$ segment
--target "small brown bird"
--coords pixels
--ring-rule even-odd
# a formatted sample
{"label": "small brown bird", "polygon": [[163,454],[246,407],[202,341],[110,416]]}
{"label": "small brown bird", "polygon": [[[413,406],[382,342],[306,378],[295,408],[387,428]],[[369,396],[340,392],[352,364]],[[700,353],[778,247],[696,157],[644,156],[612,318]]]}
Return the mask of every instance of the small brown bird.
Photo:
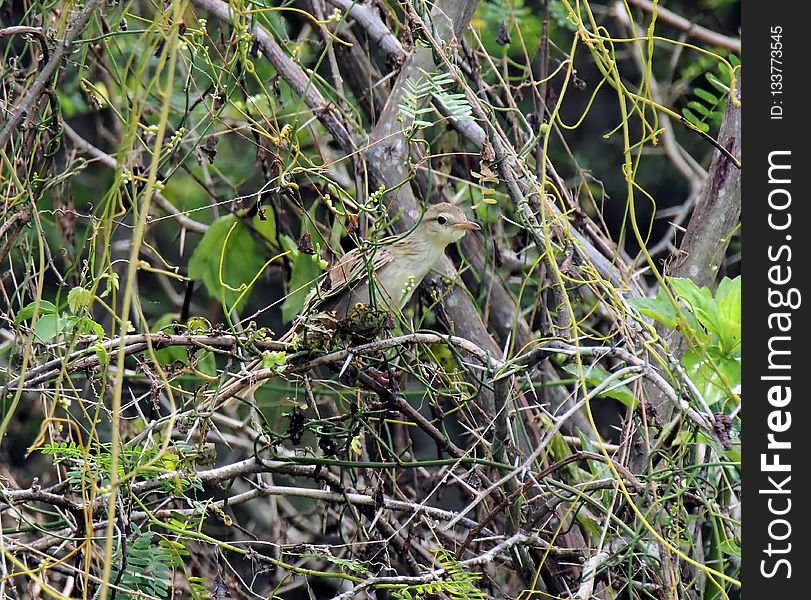
{"label": "small brown bird", "polygon": [[[451,203],[439,203],[430,206],[417,226],[405,236],[383,239],[375,247],[364,252],[360,249],[354,249],[346,254],[322,276],[305,301],[303,309],[290,330],[279,341],[289,341],[302,327],[309,316],[315,312],[334,314],[336,319],[343,319],[358,304],[374,304],[377,308],[399,313],[449,244],[459,241],[467,232],[480,230],[480,226],[467,218],[461,209]],[[242,388],[261,363],[260,358],[246,365],[243,371],[220,387],[220,393],[227,399],[234,385]],[[248,397],[261,383],[250,385],[238,395]],[[370,273],[373,277],[373,285],[369,280]]]}
{"label": "small brown bird", "polygon": [[[449,203],[441,203],[430,206],[419,224],[408,235],[398,238],[386,238],[366,255],[358,249],[350,251],[324,275],[320,285],[313,290],[305,303],[302,315],[314,310],[329,312],[334,311],[337,318],[344,318],[356,304],[375,304],[379,307],[398,312],[407,304],[413,293],[449,244],[459,241],[467,231],[479,231],[478,223],[468,220],[461,209]],[[369,272],[374,276],[374,285],[369,285]]]}

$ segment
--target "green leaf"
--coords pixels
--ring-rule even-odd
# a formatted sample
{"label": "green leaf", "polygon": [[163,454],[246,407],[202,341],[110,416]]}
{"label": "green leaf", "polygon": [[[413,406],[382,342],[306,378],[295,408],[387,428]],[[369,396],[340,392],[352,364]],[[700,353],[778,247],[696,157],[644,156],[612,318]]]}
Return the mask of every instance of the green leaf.
{"label": "green leaf", "polygon": [[[631,408],[635,407],[637,400],[635,396],[627,386],[622,385],[618,385],[619,380],[614,380],[608,384],[606,389],[596,395],[599,397],[609,397],[617,400]],[[597,363],[593,365],[584,365],[584,378],[587,385],[591,388],[595,388],[608,378],[611,374]],[[577,364],[568,364],[563,366],[564,370],[573,375],[579,376]]]}
{"label": "green leaf", "polygon": [[108,365],[109,361],[109,354],[105,347],[99,342],[97,342],[92,346],[99,360],[100,365],[104,366]]}
{"label": "green leaf", "polygon": [[730,462],[741,464],[742,455],[739,442],[733,442],[733,444],[737,444],[732,448],[723,452],[724,456],[728,458]]}
{"label": "green leaf", "polygon": [[290,280],[288,284],[288,293],[281,307],[283,322],[290,322],[302,309],[306,298],[312,288],[316,284],[321,272],[320,264],[314,258],[318,259],[318,255],[309,255],[298,251],[296,242],[287,236],[282,236],[282,244],[290,253],[292,263]]}
{"label": "green leaf", "polygon": [[[705,287],[699,288],[692,280],[685,278],[675,278],[671,277],[666,280],[673,289],[676,295],[683,300],[704,328],[716,336],[721,328],[717,304],[715,302],[709,289]],[[695,333],[701,334],[700,330]]]}
{"label": "green leaf", "polygon": [[725,400],[734,400],[731,391],[741,384],[741,364],[740,359],[723,356],[717,347],[713,347],[705,352],[690,351],[685,354],[683,362],[688,375],[698,388],[710,408]]}
{"label": "green leaf", "polygon": [[286,365],[287,361],[287,355],[285,351],[265,351],[262,356],[262,368],[267,369],[274,369]]}
{"label": "green leaf", "polygon": [[726,384],[730,390],[733,390],[741,384],[742,375],[741,360],[739,357],[731,357],[724,356],[716,358],[715,362],[717,369],[726,379]]}
{"label": "green leaf", "polygon": [[718,69],[723,78],[723,82],[728,85],[731,81],[731,71],[727,65],[723,63],[719,63]]}
{"label": "green leaf", "polygon": [[576,518],[578,522],[586,531],[592,540],[599,540],[602,532],[602,527],[601,523],[585,510],[580,510],[576,512]]}
{"label": "green leaf", "polygon": [[270,207],[262,207],[257,215],[253,217],[251,224],[254,229],[261,237],[267,246],[278,251],[277,231],[275,219],[275,214]]}
{"label": "green leaf", "polygon": [[198,350],[196,354],[197,356],[197,369],[204,374],[214,377],[217,375],[217,368],[214,353],[209,350]]}
{"label": "green leaf", "polygon": [[718,287],[715,298],[718,305],[719,323],[721,330],[718,334],[722,349],[728,354],[737,350],[740,344],[741,338],[741,277],[739,276],[734,279],[723,278]]}
{"label": "green leaf", "polygon": [[[226,309],[230,310],[251,281],[258,275],[264,266],[270,250],[275,248],[275,222],[271,217],[273,211],[265,211],[266,220],[262,221],[259,216],[254,217],[251,225],[265,247],[260,247],[246,226],[233,215],[227,215],[218,219],[212,224],[195,249],[189,261],[189,276],[193,279],[203,281],[207,291],[212,298],[224,300]],[[242,301],[246,300],[250,293],[245,293],[242,297]]]}
{"label": "green leaf", "polygon": [[691,123],[696,126],[700,123],[700,119],[688,108],[683,108],[682,111],[683,116]]}
{"label": "green leaf", "polygon": [[79,286],[78,286],[71,289],[68,293],[67,299],[69,308],[72,313],[77,314],[87,309],[91,306],[94,296],[92,291]]}
{"label": "green leaf", "polygon": [[696,88],[692,91],[696,96],[707,103],[712,106],[719,103],[721,100],[708,91],[702,88]]}
{"label": "green leaf", "polygon": [[705,107],[704,105],[697,101],[688,101],[688,106],[695,110],[698,114],[705,118],[710,115],[710,110]]}
{"label": "green leaf", "polygon": [[723,554],[731,556],[741,557],[741,549],[739,545],[732,539],[727,539],[719,544],[719,549]]}
{"label": "green leaf", "polygon": [[[19,325],[23,321],[32,318],[33,316],[36,303],[33,302],[20,309],[14,321],[15,325]],[[42,299],[39,304],[39,315],[40,317],[44,315],[57,313],[57,307],[52,303]]]}
{"label": "green leaf", "polygon": [[686,119],[698,129],[703,132],[709,131],[709,126],[698,117],[688,108],[683,108],[682,112]]}
{"label": "green leaf", "polygon": [[720,91],[727,93],[729,92],[729,88],[711,72],[708,72],[704,75],[711,85]]}
{"label": "green leaf", "polygon": [[101,276],[105,281],[105,288],[99,297],[102,298],[106,297],[112,291],[118,291],[119,287],[119,275],[114,272],[110,273],[106,273]]}
{"label": "green leaf", "polygon": [[[158,363],[165,367],[175,362],[180,362],[184,364],[188,364],[188,354],[186,348],[181,346],[171,346],[155,350],[155,356]],[[154,333],[160,332],[165,330],[169,333],[173,333],[171,327],[178,317],[178,313],[166,313],[157,319],[150,329]]]}
{"label": "green leaf", "polygon": [[634,298],[629,300],[629,304],[636,309],[643,315],[653,319],[668,328],[675,329],[678,320],[675,307],[664,291],[660,289],[657,294],[656,298]]}
{"label": "green leaf", "polygon": [[55,338],[67,329],[68,324],[65,318],[56,314],[47,314],[39,318],[34,328],[34,332],[37,338],[42,342],[47,342]]}
{"label": "green leaf", "polygon": [[87,316],[77,317],[74,315],[69,315],[65,318],[66,323],[66,330],[70,330],[80,335],[85,335],[92,334],[101,340],[106,336],[102,325]]}

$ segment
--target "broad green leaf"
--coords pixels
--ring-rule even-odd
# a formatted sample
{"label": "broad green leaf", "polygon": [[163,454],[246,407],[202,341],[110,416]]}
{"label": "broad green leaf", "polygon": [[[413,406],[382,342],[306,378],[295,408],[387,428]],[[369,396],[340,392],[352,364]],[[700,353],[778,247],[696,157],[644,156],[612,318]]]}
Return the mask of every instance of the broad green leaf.
{"label": "broad green leaf", "polygon": [[724,278],[720,283],[716,293],[716,300],[719,310],[719,324],[720,330],[717,332],[722,350],[729,355],[739,349],[741,338],[741,277],[739,276],[734,279]]}
{"label": "broad green leaf", "polygon": [[290,280],[288,284],[288,293],[281,307],[283,322],[290,322],[303,308],[304,302],[312,287],[316,285],[321,272],[318,255],[311,255],[300,252],[297,247],[297,243],[287,236],[282,236],[282,244],[290,253],[292,266]]}
{"label": "broad green leaf", "polygon": [[[155,352],[156,360],[163,366],[167,366],[174,362],[178,361],[184,364],[188,364],[188,354],[186,348],[181,346],[169,346],[169,347],[157,349]],[[166,313],[157,319],[157,320],[150,328],[153,333],[164,331],[168,333],[174,333],[171,328],[172,325],[179,316],[177,313]]]}
{"label": "broad green leaf", "polygon": [[733,463],[741,463],[742,455],[739,442],[737,441],[733,441],[734,446],[730,449],[724,451],[724,455]]}
{"label": "broad green leaf", "polygon": [[741,359],[737,357],[728,357],[725,356],[717,358],[715,362],[719,372],[725,377],[727,385],[731,390],[741,384]]}
{"label": "broad green leaf", "polygon": [[67,326],[66,319],[61,316],[54,313],[50,313],[42,316],[37,322],[34,328],[35,336],[42,342],[47,342],[53,339],[66,330]]}
{"label": "broad green leaf", "polygon": [[591,516],[590,511],[584,510],[580,510],[576,512],[576,519],[589,535],[592,540],[599,540],[602,533],[602,525],[598,520]]}
{"label": "broad green leaf", "polygon": [[711,333],[717,336],[720,329],[722,329],[720,322],[718,308],[709,289],[705,287],[699,288],[692,280],[684,278],[668,278],[668,282],[671,286],[678,297],[684,301],[701,324]]}
{"label": "broad green leaf", "polygon": [[268,247],[274,249],[278,249],[277,232],[275,218],[275,214],[272,208],[268,207],[261,210],[252,220],[252,226],[255,230],[264,240]]}
{"label": "broad green leaf", "polygon": [[197,359],[197,369],[204,374],[214,377],[217,375],[217,367],[214,353],[209,350],[198,350],[196,355]]}
{"label": "broad green leaf", "polygon": [[633,298],[629,300],[630,305],[635,308],[643,315],[653,319],[668,328],[674,329],[678,321],[676,311],[672,303],[663,290],[659,290],[656,298]]}
{"label": "broad green leaf", "polygon": [[[193,279],[203,281],[207,291],[212,298],[224,300],[226,309],[230,310],[250,282],[259,274],[275,245],[275,223],[271,216],[273,211],[266,211],[266,220],[261,220],[259,216],[254,217],[252,224],[255,233],[263,238],[263,246],[259,245],[246,226],[233,215],[227,215],[218,219],[212,224],[195,249],[189,261],[189,276]],[[242,297],[243,301],[247,299],[249,292]]]}
{"label": "broad green leaf", "polygon": [[572,451],[570,447],[560,433],[555,433],[550,441],[549,450],[550,455],[556,460],[561,460],[571,455]]}
{"label": "broad green leaf", "polygon": [[[20,309],[14,321],[15,325],[19,325],[23,321],[33,317],[35,307],[35,303],[33,302]],[[39,304],[39,315],[40,317],[44,315],[57,313],[57,307],[52,303],[42,299]]]}
{"label": "broad green leaf", "polygon": [[732,539],[727,539],[720,543],[719,548],[723,554],[732,556],[741,557],[741,549],[739,545]]}
{"label": "broad green leaf", "polygon": [[740,359],[723,356],[716,346],[703,353],[692,351],[686,353],[683,362],[688,375],[698,388],[705,401],[712,407],[720,402],[734,399],[730,391],[741,383],[741,364]]}
{"label": "broad green leaf", "polygon": [[730,279],[726,277],[721,281],[716,292],[716,300],[723,314],[731,321],[738,324],[741,324],[741,277],[739,276],[734,279]]}

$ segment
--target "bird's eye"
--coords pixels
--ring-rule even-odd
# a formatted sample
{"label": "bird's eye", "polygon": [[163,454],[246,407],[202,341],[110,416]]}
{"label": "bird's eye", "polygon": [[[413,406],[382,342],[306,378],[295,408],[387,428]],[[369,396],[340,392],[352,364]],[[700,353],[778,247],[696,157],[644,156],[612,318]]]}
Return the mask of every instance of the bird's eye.
{"label": "bird's eye", "polygon": [[447,224],[447,218],[444,216],[439,216],[437,219],[437,223],[441,225],[443,225]]}

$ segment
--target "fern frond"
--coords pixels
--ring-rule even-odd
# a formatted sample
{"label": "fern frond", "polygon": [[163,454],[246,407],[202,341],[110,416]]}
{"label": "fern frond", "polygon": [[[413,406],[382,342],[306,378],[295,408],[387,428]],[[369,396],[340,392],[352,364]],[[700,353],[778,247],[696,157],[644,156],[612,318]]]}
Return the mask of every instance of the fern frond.
{"label": "fern frond", "polygon": [[[693,96],[682,110],[682,114],[693,126],[706,133],[713,127],[719,127],[722,119],[726,102],[731,88],[732,74],[725,64],[721,63],[717,68],[717,73],[708,71],[703,75],[712,88],[694,87],[692,91]],[[730,55],[729,60],[733,67],[737,67],[741,63],[734,55]]]}
{"label": "fern frond", "polygon": [[429,127],[435,124],[436,120],[427,120],[426,115],[436,114],[435,109],[429,104],[432,99],[441,104],[451,118],[460,121],[473,121],[472,109],[464,94],[447,91],[454,83],[453,77],[448,73],[430,72],[420,69],[420,77],[415,81],[408,81],[405,87],[402,100],[398,108],[402,116],[411,121],[407,123],[406,130],[412,132],[419,128]]}
{"label": "fern frond", "polygon": [[444,594],[453,599],[463,600],[483,600],[487,597],[478,587],[478,582],[481,578],[481,574],[469,571],[462,563],[455,559],[454,554],[444,548],[437,548],[433,552],[439,566],[443,569],[444,573],[440,579],[424,584],[409,586],[392,592],[392,597],[398,600],[425,600],[438,594]]}
{"label": "fern frond", "polygon": [[[182,565],[181,555],[177,547],[163,539],[154,544],[155,536],[149,531],[144,531],[134,523],[135,538],[126,547],[126,556],[118,558],[119,567],[112,570],[111,581],[119,581],[119,587],[135,593],[139,593],[162,599],[168,598],[172,579],[172,569]],[[120,546],[115,552],[120,555]],[[122,574],[121,563],[125,564]]]}

